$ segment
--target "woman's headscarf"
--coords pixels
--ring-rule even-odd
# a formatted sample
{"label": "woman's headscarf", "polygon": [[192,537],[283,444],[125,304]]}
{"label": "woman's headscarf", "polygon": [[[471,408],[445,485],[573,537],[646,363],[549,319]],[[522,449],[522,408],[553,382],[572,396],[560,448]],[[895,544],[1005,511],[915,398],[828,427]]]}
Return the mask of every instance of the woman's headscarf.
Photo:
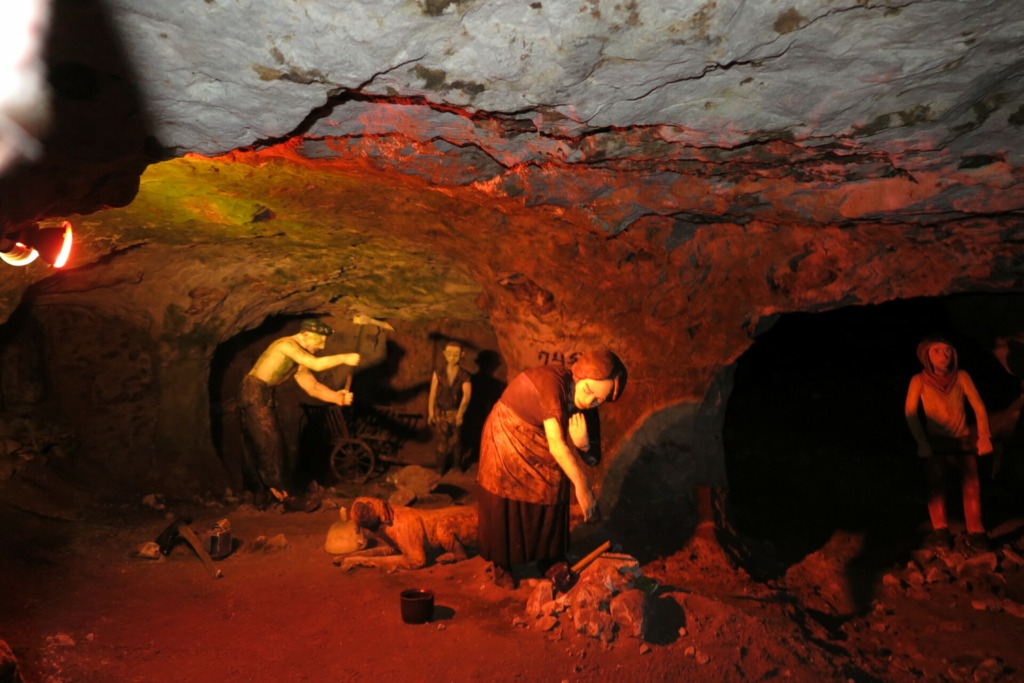
{"label": "woman's headscarf", "polygon": [[614,402],[622,393],[625,387],[627,376],[626,368],[618,356],[610,351],[603,349],[584,353],[572,366],[572,372],[574,380],[592,379],[597,380],[613,380],[613,387],[607,400],[609,402]]}
{"label": "woman's headscarf", "polygon": [[[958,372],[958,359],[955,347],[944,337],[937,335],[930,335],[922,339],[917,348],[917,357],[924,367],[923,380],[943,393],[948,393],[956,383]],[[951,363],[946,374],[939,374],[933,366],[929,354],[930,348],[937,344],[944,344],[950,347],[952,351]]]}

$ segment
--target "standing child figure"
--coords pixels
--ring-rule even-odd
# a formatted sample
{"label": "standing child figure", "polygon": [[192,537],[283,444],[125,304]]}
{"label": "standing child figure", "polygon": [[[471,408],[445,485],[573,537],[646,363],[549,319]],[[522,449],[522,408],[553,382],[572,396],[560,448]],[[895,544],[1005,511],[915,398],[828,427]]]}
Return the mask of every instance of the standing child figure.
{"label": "standing child figure", "polygon": [[443,351],[445,364],[433,371],[428,399],[428,423],[434,428],[437,468],[442,477],[446,472],[449,459],[453,461],[452,466],[464,472],[460,434],[465,414],[471,397],[471,379],[469,373],[459,364],[465,353],[461,344],[455,341],[449,341]]}
{"label": "standing child figure", "polygon": [[[926,461],[928,489],[928,510],[933,530],[931,543],[949,548],[952,540],[947,521],[945,499],[947,461],[955,459],[960,471],[968,545],[976,550],[987,549],[989,541],[982,522],[977,456],[992,453],[992,448],[987,411],[968,373],[958,368],[956,349],[945,339],[938,336],[924,337],[917,347],[917,355],[925,369],[911,379],[905,401],[905,418],[918,447],[918,456]],[[970,403],[975,416],[977,432],[976,440],[968,424],[965,401]],[[925,421],[923,427],[918,415],[919,407],[923,409]]]}

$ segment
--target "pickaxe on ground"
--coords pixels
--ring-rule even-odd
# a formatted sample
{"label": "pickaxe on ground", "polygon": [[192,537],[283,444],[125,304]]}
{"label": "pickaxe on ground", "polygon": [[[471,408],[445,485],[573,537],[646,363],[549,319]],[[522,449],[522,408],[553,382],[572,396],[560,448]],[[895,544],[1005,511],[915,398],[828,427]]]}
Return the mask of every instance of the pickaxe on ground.
{"label": "pickaxe on ground", "polygon": [[161,554],[165,556],[170,554],[179,539],[183,538],[192,548],[214,579],[222,578],[223,574],[220,569],[215,566],[212,559],[198,538],[189,526],[191,520],[187,518],[175,521],[170,525],[157,537],[156,542],[160,548]]}

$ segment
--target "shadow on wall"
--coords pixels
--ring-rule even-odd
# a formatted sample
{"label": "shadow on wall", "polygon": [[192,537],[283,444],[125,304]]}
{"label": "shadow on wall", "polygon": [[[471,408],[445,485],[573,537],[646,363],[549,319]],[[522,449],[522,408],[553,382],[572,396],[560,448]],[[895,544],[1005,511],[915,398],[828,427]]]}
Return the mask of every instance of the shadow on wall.
{"label": "shadow on wall", "polygon": [[484,423],[494,405],[500,398],[507,384],[496,375],[502,364],[501,355],[496,351],[484,349],[477,352],[475,359],[478,371],[471,375],[472,396],[464,418],[462,437],[462,443],[466,451],[463,461],[466,467],[477,458]]}
{"label": "shadow on wall", "polygon": [[140,98],[136,74],[102,0],[65,0],[52,3],[49,35],[45,39],[44,59],[52,113],[47,131],[27,130],[42,142],[35,158],[6,170],[0,182],[0,223],[11,224],[44,216],[86,213],[104,206],[123,206],[131,202],[137,192],[140,176],[148,163],[170,157],[150,133],[151,125]]}
{"label": "shadow on wall", "polygon": [[[462,462],[464,467],[468,467],[478,458],[480,441],[484,424],[491,410],[508,384],[501,379],[503,362],[498,351],[483,347],[465,334],[465,328],[458,333],[449,334],[436,331],[432,331],[427,335],[432,347],[430,358],[432,372],[443,368],[445,363],[442,352],[448,341],[458,342],[463,347],[464,355],[461,364],[470,374],[471,399],[466,411],[460,435],[460,441],[463,451]],[[477,369],[473,371],[474,364]]]}
{"label": "shadow on wall", "polygon": [[607,516],[603,529],[614,543],[621,544],[624,551],[636,557],[643,563],[671,555],[683,548],[697,524],[695,493],[697,481],[708,482],[700,473],[704,468],[694,448],[695,430],[699,405],[694,403],[684,403],[668,407],[652,415],[620,448],[605,475],[600,497],[600,506]]}
{"label": "shadow on wall", "polygon": [[385,405],[409,405],[429,391],[429,381],[419,382],[406,387],[396,388],[395,383],[400,367],[408,352],[402,345],[389,339],[385,343],[384,358],[367,366],[362,365],[353,377],[352,390],[355,394],[355,402],[362,406]]}

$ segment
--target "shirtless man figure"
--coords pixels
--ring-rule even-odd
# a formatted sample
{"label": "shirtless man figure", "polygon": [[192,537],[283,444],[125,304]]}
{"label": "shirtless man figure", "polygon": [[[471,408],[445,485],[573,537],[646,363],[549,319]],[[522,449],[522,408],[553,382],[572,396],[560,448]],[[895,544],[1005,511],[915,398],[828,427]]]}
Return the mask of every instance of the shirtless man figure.
{"label": "shirtless man figure", "polygon": [[[952,545],[952,537],[947,525],[945,496],[947,460],[955,461],[960,470],[962,494],[967,534],[967,546],[976,550],[987,550],[990,542],[982,522],[977,456],[986,456],[993,451],[986,408],[969,374],[959,369],[956,350],[946,339],[932,334],[918,344],[917,355],[925,370],[913,376],[909,384],[905,405],[906,422],[917,444],[918,454],[926,463],[929,494],[928,509],[933,530],[928,544],[946,548]],[[975,416],[976,427],[972,430],[967,420],[966,403],[970,404]],[[919,417],[919,405],[924,415],[924,425]]]}
{"label": "shirtless man figure", "polygon": [[317,319],[302,320],[299,333],[275,340],[260,356],[242,382],[239,404],[245,454],[244,475],[246,487],[254,493],[257,507],[265,507],[270,500],[270,490],[275,489],[286,494],[286,488],[292,485],[292,472],[286,470],[287,446],[275,412],[274,388],[292,377],[308,395],[326,402],[344,406],[351,404],[353,395],[344,389],[334,391],[316,380],[313,373],[344,365],[357,366],[361,358],[358,353],[338,354],[321,357],[313,355],[324,349],[326,339],[334,330]]}

